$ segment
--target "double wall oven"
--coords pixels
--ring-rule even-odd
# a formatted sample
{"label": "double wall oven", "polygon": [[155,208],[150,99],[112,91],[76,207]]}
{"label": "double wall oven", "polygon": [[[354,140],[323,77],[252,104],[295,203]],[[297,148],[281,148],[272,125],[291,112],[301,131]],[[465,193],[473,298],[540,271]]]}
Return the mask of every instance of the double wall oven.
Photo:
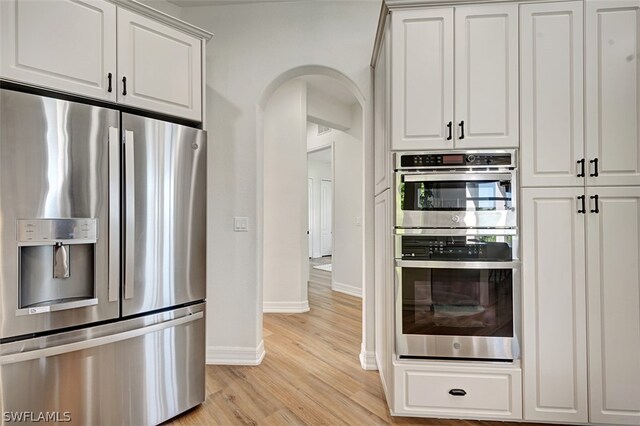
{"label": "double wall oven", "polygon": [[396,290],[396,350],[399,357],[414,357],[460,359],[510,360],[518,358],[519,310],[520,288],[517,210],[517,167],[515,150],[465,151],[397,153],[395,166],[396,186],[395,242]]}

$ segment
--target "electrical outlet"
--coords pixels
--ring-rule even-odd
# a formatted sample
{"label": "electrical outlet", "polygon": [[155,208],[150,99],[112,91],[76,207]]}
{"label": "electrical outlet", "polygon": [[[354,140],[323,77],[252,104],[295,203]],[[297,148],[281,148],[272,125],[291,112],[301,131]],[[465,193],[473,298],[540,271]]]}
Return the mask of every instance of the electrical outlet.
{"label": "electrical outlet", "polygon": [[237,232],[248,232],[248,217],[234,217],[234,231]]}

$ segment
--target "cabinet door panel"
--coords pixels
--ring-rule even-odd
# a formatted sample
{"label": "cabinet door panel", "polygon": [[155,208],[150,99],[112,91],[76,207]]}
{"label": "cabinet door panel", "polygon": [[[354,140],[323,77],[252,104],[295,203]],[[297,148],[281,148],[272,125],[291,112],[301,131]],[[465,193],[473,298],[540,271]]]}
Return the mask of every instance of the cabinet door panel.
{"label": "cabinet door panel", "polygon": [[114,31],[116,24],[116,6],[108,2],[100,0],[19,1],[15,0],[1,0],[0,5],[1,22],[2,33],[0,66],[2,77],[29,84],[104,100],[115,101],[115,89],[108,93],[108,74],[111,72],[114,84],[116,76],[116,36]]}
{"label": "cabinet door panel", "polygon": [[[123,104],[198,121],[201,121],[201,41],[191,36],[149,19],[120,8],[118,12],[118,62],[119,80],[118,101]],[[123,77],[126,77],[126,96],[124,92]]]}
{"label": "cabinet door panel", "polygon": [[[482,148],[517,147],[519,139],[518,72],[518,5],[482,5],[481,6],[455,7],[455,115],[458,133],[457,132],[456,148]],[[459,124],[464,121],[464,140]]]}
{"label": "cabinet door panel", "polygon": [[[640,187],[603,187],[588,189],[588,196],[598,195],[598,213],[588,214],[588,285],[590,392],[590,421],[595,423],[640,425],[640,228]],[[591,200],[591,208],[595,209],[595,200]]]}
{"label": "cabinet door panel", "polygon": [[392,351],[394,338],[393,333],[393,302],[394,290],[392,261],[393,257],[392,248],[392,225],[391,214],[392,193],[389,189],[375,197],[375,243],[374,247],[375,255],[375,269],[374,273],[375,283],[375,346],[376,360],[386,396],[388,401],[392,401],[393,383]]}
{"label": "cabinet door panel", "polygon": [[447,123],[453,120],[453,8],[400,11],[393,11],[392,19],[392,149],[444,149],[453,147],[452,140],[447,140],[448,134]]}
{"label": "cabinet door panel", "polygon": [[583,23],[582,2],[571,2],[521,5],[520,9],[521,107],[521,143],[522,161],[521,166],[522,186],[584,186],[584,178],[577,176],[581,169],[577,162],[584,158],[583,119]]}
{"label": "cabinet door panel", "polygon": [[640,0],[598,0],[586,2],[586,121],[587,153],[589,159],[599,158],[599,177],[588,177],[588,185],[640,185],[640,63]]}
{"label": "cabinet door panel", "polygon": [[389,83],[390,72],[389,71],[389,38],[388,33],[383,40],[374,74],[374,161],[375,193],[376,195],[389,188],[391,180],[390,175],[390,156],[389,151],[390,147],[389,140],[389,109],[388,105],[390,88]]}
{"label": "cabinet door panel", "polygon": [[584,215],[578,212],[579,204],[577,197],[585,194],[582,188],[522,189],[522,260],[523,286],[523,347],[524,399],[525,419],[541,421],[587,422],[587,365],[586,354],[585,245]]}

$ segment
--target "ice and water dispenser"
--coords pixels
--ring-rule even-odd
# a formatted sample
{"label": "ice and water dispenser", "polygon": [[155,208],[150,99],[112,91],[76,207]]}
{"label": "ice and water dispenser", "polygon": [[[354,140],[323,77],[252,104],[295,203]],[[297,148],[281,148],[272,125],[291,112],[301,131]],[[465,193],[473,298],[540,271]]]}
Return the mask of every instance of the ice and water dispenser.
{"label": "ice and water dispenser", "polygon": [[49,219],[17,220],[19,271],[18,314],[34,314],[97,304],[95,284],[95,247],[97,240],[97,219]]}

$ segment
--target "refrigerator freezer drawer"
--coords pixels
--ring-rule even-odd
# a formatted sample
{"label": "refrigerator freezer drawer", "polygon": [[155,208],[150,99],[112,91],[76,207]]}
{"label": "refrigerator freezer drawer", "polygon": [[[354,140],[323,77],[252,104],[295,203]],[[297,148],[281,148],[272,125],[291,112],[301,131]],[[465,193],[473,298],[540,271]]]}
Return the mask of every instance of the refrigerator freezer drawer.
{"label": "refrigerator freezer drawer", "polygon": [[[151,425],[158,424],[204,401],[205,336],[204,304],[150,316],[29,341],[8,344],[2,346],[0,358],[1,410],[3,414],[2,422],[21,419],[35,424],[45,416],[58,421],[71,420],[71,424],[86,425]],[[25,350],[14,351],[19,343]],[[83,333],[87,339],[79,339]],[[47,338],[49,344],[42,347]]]}

